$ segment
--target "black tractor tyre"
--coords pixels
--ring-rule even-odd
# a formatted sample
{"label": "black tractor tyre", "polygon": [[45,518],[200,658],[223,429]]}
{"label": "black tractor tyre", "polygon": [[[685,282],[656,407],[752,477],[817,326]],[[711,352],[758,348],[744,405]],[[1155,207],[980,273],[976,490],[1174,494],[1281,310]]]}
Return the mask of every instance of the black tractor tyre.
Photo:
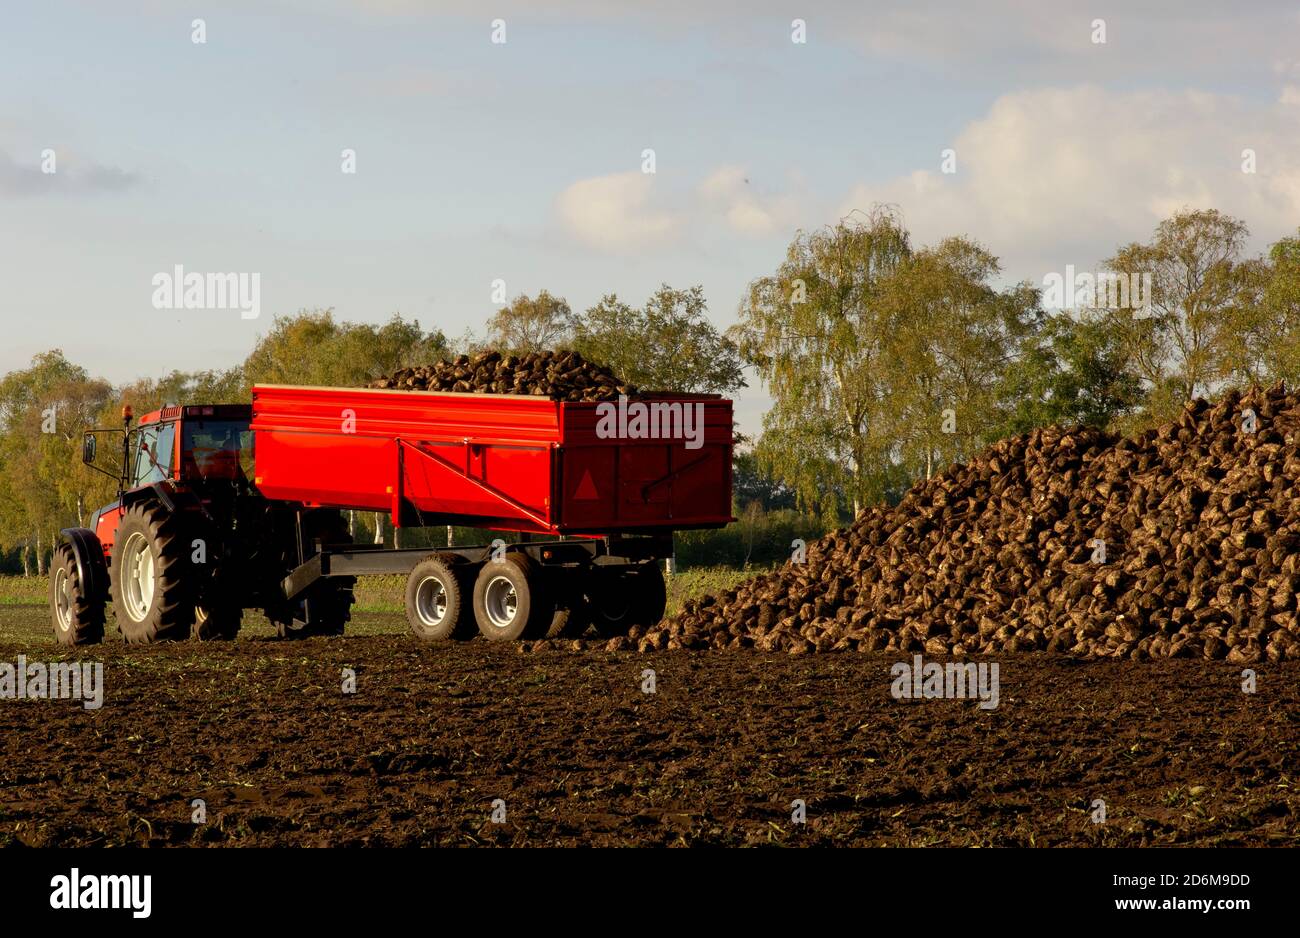
{"label": "black tractor tyre", "polygon": [[639,625],[648,628],[657,624],[663,617],[666,607],[666,587],[662,572],[656,561],[634,565],[619,566],[613,565],[593,567],[587,596],[592,624],[601,637],[608,638],[625,635],[634,626]]}
{"label": "black tractor tyre", "polygon": [[129,507],[115,531],[111,563],[111,591],[116,623],[126,642],[136,644],[188,638],[194,615],[194,584],[181,519],[155,502],[142,502]]}
{"label": "black tractor tyre", "polygon": [[195,606],[195,616],[190,636],[196,641],[227,641],[234,640],[238,634],[242,623],[242,609],[216,604],[211,609],[202,603]]}
{"label": "black tractor tyre", "polygon": [[473,595],[474,616],[480,632],[490,642],[542,637],[553,619],[554,606],[549,602],[542,571],[530,557],[520,552],[509,552],[503,559],[490,561],[482,565],[476,579]]}
{"label": "black tractor tyre", "polygon": [[88,596],[82,585],[74,550],[69,544],[62,544],[56,549],[51,565],[51,579],[50,600],[55,639],[60,644],[68,646],[95,644],[103,640],[105,628],[106,606],[104,596]]}
{"label": "black tractor tyre", "polygon": [[477,631],[473,609],[472,588],[465,564],[456,562],[459,558],[433,554],[418,563],[408,577],[405,595],[406,614],[412,633],[423,641],[441,641],[451,639],[469,639]]}

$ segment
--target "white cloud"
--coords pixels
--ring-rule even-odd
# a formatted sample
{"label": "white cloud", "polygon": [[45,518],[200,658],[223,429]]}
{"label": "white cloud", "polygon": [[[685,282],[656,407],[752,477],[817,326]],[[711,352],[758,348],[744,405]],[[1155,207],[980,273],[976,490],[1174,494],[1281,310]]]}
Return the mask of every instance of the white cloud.
{"label": "white cloud", "polygon": [[[841,214],[879,202],[899,204],[916,239],[925,243],[950,234],[971,234],[1003,256],[1005,269],[1014,276],[1037,277],[1035,266],[1099,262],[1125,240],[1145,239],[1160,220],[1183,207],[1221,209],[1247,221],[1258,240],[1292,232],[1300,218],[1300,127],[1285,104],[1257,105],[1237,98],[1197,92],[1117,92],[1087,86],[1013,93],[999,98],[985,115],[966,125],[953,144],[957,152],[957,173],[939,173],[941,144],[934,147],[934,166],[883,183],[857,185],[841,207]],[[1257,174],[1242,173],[1242,150],[1256,151]]]}
{"label": "white cloud", "polygon": [[126,191],[140,184],[142,178],[136,173],[119,168],[79,159],[77,155],[64,151],[55,151],[57,172],[46,174],[41,169],[45,158],[42,150],[29,147],[22,162],[0,149],[0,198],[11,198],[53,195],[86,195]]}
{"label": "white cloud", "polygon": [[657,204],[654,198],[654,175],[631,171],[581,180],[567,187],[556,199],[556,212],[565,228],[575,237],[590,247],[617,252],[631,251],[665,242],[678,232],[682,223],[681,216]]}
{"label": "white cloud", "polygon": [[728,233],[749,237],[784,236],[797,227],[801,216],[815,217],[807,200],[796,194],[804,187],[798,174],[791,172],[787,191],[765,192],[753,183],[746,167],[728,163],[713,170],[690,191],[666,191],[655,176],[635,171],[580,180],[567,187],[556,199],[556,213],[564,229],[587,246],[616,253],[665,245],[689,233],[704,233],[722,226]]}
{"label": "white cloud", "polygon": [[749,236],[765,236],[783,226],[781,216],[788,214],[787,197],[762,198],[753,189],[745,167],[737,165],[724,165],[713,172],[697,187],[705,210],[720,215],[734,232]]}

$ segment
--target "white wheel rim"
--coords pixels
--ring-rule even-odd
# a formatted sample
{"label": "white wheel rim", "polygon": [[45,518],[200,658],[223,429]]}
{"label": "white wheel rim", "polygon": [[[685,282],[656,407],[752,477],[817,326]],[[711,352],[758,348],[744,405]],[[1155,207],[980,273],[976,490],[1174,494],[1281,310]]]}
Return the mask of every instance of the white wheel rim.
{"label": "white wheel rim", "polygon": [[484,595],[484,608],[490,623],[495,627],[501,629],[508,628],[515,619],[518,609],[518,595],[514,585],[508,577],[496,574],[488,583]]}
{"label": "white wheel rim", "polygon": [[443,584],[436,577],[425,577],[417,587],[415,601],[417,616],[425,626],[434,627],[440,626],[446,617],[448,606],[448,594]]}
{"label": "white wheel rim", "polygon": [[72,601],[70,591],[70,579],[66,569],[61,567],[57,571],[55,577],[55,610],[60,629],[65,632],[70,630],[72,622]]}
{"label": "white wheel rim", "polygon": [[143,533],[136,533],[131,535],[124,548],[125,572],[123,587],[123,597],[127,612],[133,621],[140,622],[146,618],[151,608],[154,596],[155,572],[153,553],[149,541]]}

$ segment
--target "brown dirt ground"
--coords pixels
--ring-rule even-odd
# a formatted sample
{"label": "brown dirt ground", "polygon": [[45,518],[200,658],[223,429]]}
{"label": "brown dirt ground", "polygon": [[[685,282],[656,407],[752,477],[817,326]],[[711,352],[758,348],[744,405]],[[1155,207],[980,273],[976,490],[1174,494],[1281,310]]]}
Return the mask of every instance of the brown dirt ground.
{"label": "brown dirt ground", "polygon": [[[252,637],[227,645],[102,646],[77,655],[105,662],[106,700],[98,712],[70,702],[0,700],[0,845],[643,845],[744,844],[961,845],[1296,845],[1300,840],[1300,662],[1258,666],[1258,693],[1241,693],[1241,668],[1207,661],[1082,661],[1045,655],[1001,656],[1001,705],[991,713],[962,701],[895,701],[889,696],[891,657],[848,653],[798,657],[735,652],[615,653],[557,650],[526,654],[480,641],[429,647],[399,634],[288,642]],[[0,661],[61,657],[53,643],[4,641]],[[1092,824],[1089,805],[1098,797],[1107,802],[1107,823]],[[344,667],[357,670],[357,693],[341,693]],[[791,824],[792,800],[807,802],[807,824]],[[644,668],[657,671],[657,694],[640,691]],[[207,823],[190,822],[194,798],[206,799]],[[492,802],[505,800],[506,823],[491,824]]]}

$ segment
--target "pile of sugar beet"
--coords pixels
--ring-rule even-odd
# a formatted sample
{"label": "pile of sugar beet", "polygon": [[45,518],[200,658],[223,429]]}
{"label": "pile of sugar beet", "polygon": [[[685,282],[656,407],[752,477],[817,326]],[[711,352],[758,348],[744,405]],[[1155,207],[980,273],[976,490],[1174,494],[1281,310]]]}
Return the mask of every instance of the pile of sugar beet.
{"label": "pile of sugar beet", "polygon": [[850,526],[807,546],[806,564],[788,563],[715,597],[689,600],[679,616],[609,643],[611,648],[749,648],[799,654],[840,650],[966,655],[1045,651],[1081,656],[1129,658],[1201,657],[1242,663],[1300,658],[1300,397],[1279,386],[1188,403],[1177,421],[1126,439],[1095,429],[1044,429],[999,442],[970,461],[915,486],[897,506],[871,509]]}
{"label": "pile of sugar beet", "polygon": [[398,369],[394,374],[377,379],[369,384],[369,388],[448,392],[507,394],[549,397],[554,400],[573,401],[597,401],[617,399],[620,394],[636,396],[637,389],[618,378],[606,367],[587,360],[578,352],[569,350],[545,351],[514,355],[491,350],[421,366]]}

